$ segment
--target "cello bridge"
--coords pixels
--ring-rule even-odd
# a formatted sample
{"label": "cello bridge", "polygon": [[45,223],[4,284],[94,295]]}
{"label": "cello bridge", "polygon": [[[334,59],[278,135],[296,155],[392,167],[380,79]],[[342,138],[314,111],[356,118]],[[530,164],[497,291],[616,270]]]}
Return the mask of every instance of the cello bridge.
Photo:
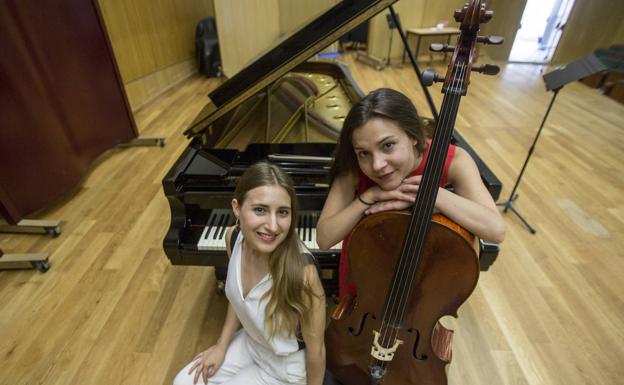
{"label": "cello bridge", "polygon": [[380,335],[378,331],[373,330],[374,338],[373,344],[371,350],[371,356],[381,361],[390,361],[392,360],[397,349],[399,345],[403,343],[403,341],[398,339],[394,340],[394,345],[388,348],[385,348],[380,345],[378,340]]}

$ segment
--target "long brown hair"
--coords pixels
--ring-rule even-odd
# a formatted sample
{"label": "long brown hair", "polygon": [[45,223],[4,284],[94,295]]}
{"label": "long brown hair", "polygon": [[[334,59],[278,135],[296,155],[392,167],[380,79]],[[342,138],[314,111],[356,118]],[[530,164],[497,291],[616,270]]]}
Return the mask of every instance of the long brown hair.
{"label": "long brown hair", "polygon": [[403,94],[395,90],[387,88],[380,88],[370,93],[352,106],[345,120],[337,145],[333,163],[329,174],[330,184],[336,177],[359,170],[352,142],[352,135],[354,130],[364,125],[372,118],[380,118],[393,121],[412,139],[416,139],[418,143],[416,148],[420,155],[424,150],[425,136],[421,120],[413,103]]}
{"label": "long brown hair", "polygon": [[296,232],[296,225],[298,221],[298,202],[293,182],[289,175],[275,165],[267,162],[260,162],[249,167],[239,179],[234,193],[234,197],[241,208],[248,192],[255,188],[270,185],[280,186],[286,190],[291,200],[291,224],[285,239],[276,248],[269,257],[269,267],[272,280],[272,287],[262,298],[268,297],[265,315],[265,324],[270,336],[274,336],[284,329],[290,337],[295,335],[300,321],[304,320],[303,316],[307,310],[313,294],[311,287],[304,282],[304,271],[310,257],[303,252],[304,248]]}

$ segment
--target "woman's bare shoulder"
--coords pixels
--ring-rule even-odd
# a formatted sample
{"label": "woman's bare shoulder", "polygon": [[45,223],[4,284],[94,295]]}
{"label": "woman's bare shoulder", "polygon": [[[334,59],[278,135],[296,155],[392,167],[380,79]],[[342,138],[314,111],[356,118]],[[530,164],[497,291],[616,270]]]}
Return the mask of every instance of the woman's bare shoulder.
{"label": "woman's bare shoulder", "polygon": [[321,282],[316,265],[312,264],[307,264],[304,269],[304,283],[315,291],[318,289],[322,290],[322,286]]}
{"label": "woman's bare shoulder", "polygon": [[452,185],[454,181],[461,180],[467,176],[467,174],[470,175],[478,174],[478,170],[476,164],[473,159],[471,155],[464,149],[458,146],[456,146],[455,153],[452,162],[449,169],[449,181]]}
{"label": "woman's bare shoulder", "polygon": [[343,187],[348,188],[353,188],[357,187],[358,181],[358,173],[355,171],[349,171],[341,175],[337,176],[332,184],[336,184]]}

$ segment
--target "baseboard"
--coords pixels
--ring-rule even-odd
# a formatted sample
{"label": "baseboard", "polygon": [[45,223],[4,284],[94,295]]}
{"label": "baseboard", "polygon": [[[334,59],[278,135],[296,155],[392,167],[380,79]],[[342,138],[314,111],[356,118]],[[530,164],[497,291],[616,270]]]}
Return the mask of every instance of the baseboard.
{"label": "baseboard", "polygon": [[198,72],[194,58],[175,64],[130,82],[124,85],[132,111],[134,112],[172,87]]}

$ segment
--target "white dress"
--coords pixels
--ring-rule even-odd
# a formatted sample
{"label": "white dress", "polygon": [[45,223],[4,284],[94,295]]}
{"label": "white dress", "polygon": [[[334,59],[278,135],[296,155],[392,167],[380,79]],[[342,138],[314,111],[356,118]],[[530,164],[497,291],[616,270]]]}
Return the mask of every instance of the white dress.
{"label": "white dress", "polygon": [[[293,384],[302,385],[306,383],[305,349],[300,349],[297,338],[279,334],[270,339],[264,325],[264,318],[265,310],[268,299],[260,299],[271,288],[272,280],[269,273],[262,279],[243,297],[241,274],[242,247],[243,235],[239,233],[232,249],[232,254],[230,258],[225,289],[225,293],[243,327],[236,333],[228,347],[223,365],[215,375],[209,379],[208,384],[247,385],[255,384],[272,385]],[[187,374],[193,363],[189,363],[175,378],[174,385],[192,385],[193,377]],[[205,385],[200,375],[199,384]]]}

